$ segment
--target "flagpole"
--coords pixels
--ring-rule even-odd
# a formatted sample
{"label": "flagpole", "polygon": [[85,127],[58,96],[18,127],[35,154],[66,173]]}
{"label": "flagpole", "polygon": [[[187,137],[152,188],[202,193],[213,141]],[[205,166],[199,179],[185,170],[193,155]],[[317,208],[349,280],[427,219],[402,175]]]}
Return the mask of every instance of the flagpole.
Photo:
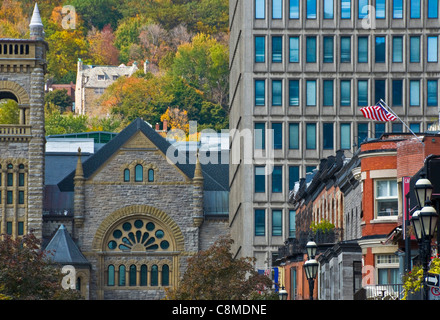
{"label": "flagpole", "polygon": [[424,147],[424,144],[419,138],[406,124],[387,104],[382,98],[381,100],[380,98],[379,103],[386,105],[385,106],[388,110],[390,112],[405,125],[405,126],[417,139]]}

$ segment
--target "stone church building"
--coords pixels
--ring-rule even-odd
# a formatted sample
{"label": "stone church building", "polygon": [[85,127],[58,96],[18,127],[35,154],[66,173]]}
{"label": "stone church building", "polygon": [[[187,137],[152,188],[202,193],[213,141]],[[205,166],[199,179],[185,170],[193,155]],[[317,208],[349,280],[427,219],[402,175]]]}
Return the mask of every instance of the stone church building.
{"label": "stone church building", "polygon": [[[0,39],[0,98],[17,100],[20,110],[20,123],[15,125],[0,125],[0,158],[1,172],[0,223],[1,233],[17,237],[32,232],[43,240],[46,250],[54,250],[53,259],[57,263],[74,267],[76,288],[80,290],[86,299],[159,299],[164,297],[166,287],[176,287],[187,266],[188,258],[213,243],[218,236],[228,233],[228,213],[215,211],[215,207],[228,191],[228,164],[215,162],[202,163],[199,157],[201,153],[178,150],[142,119],[137,119],[93,154],[84,154],[79,150],[73,154],[62,154],[52,157],[45,152],[44,109],[44,76],[46,69],[45,53],[48,49],[37,5],[30,24],[31,38],[27,40],[15,39]],[[54,202],[65,214],[50,214]],[[48,176],[56,176],[53,183],[48,181]]]}

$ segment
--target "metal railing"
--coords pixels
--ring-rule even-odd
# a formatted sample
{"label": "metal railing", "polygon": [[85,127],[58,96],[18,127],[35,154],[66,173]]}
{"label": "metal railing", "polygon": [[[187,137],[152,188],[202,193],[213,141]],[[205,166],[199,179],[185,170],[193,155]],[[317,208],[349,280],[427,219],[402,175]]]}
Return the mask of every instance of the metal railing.
{"label": "metal railing", "polygon": [[355,293],[354,298],[356,300],[400,300],[404,297],[403,284],[389,284],[387,285],[369,285],[365,286]]}

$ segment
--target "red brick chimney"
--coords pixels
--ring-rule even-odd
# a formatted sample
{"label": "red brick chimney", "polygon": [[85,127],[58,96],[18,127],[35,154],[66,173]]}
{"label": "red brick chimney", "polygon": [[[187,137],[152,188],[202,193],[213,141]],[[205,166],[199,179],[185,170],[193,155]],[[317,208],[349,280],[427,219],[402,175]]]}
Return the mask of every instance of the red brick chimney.
{"label": "red brick chimney", "polygon": [[167,132],[168,122],[166,119],[163,121],[163,131],[166,132]]}

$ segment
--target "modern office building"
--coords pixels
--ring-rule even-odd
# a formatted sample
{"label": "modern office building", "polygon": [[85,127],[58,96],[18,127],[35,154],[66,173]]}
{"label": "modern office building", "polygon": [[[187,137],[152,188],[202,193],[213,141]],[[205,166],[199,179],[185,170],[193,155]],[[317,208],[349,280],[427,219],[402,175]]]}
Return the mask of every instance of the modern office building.
{"label": "modern office building", "polygon": [[[322,159],[334,154],[341,149],[349,159],[366,138],[375,138],[386,132],[425,132],[432,123],[438,123],[439,27],[439,5],[437,0],[230,0],[230,117],[231,143],[230,180],[230,223],[236,256],[251,256],[257,259],[256,268],[261,269],[269,268],[278,248],[290,236],[294,236],[295,214],[287,200],[294,183],[316,167]],[[384,100],[406,125],[399,121],[381,122],[365,119],[359,108],[376,104],[380,99]],[[273,155],[273,167],[266,161],[258,161],[257,155]]]}

